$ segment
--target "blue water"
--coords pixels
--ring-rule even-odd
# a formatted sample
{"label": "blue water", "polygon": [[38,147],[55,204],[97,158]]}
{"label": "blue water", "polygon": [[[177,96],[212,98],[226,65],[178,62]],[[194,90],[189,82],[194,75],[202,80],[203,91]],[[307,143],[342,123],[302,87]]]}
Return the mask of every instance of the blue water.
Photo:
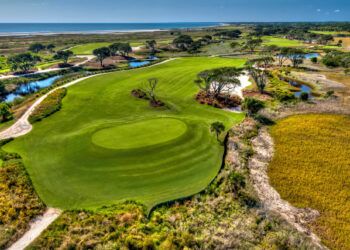
{"label": "blue water", "polygon": [[305,58],[308,59],[310,59],[316,57],[316,58],[319,57],[319,53],[307,53],[309,54],[305,54]]}
{"label": "blue water", "polygon": [[0,23],[0,35],[21,35],[44,34],[67,33],[96,33],[119,32],[138,31],[159,30],[180,29],[193,28],[197,28],[215,26],[222,25],[218,22],[180,22],[178,23]]}
{"label": "blue water", "polygon": [[135,61],[129,62],[129,67],[134,68],[140,67],[143,66],[150,64],[150,61],[146,61],[148,60],[144,61]]}
{"label": "blue water", "polygon": [[312,96],[311,94],[312,90],[309,86],[305,85],[301,85],[300,86],[299,85],[300,91],[295,92],[294,95],[296,98],[300,98],[300,96],[303,92],[308,94],[310,99]]}
{"label": "blue water", "polygon": [[11,102],[15,100],[16,98],[21,97],[27,94],[34,93],[43,88],[45,88],[51,86],[55,81],[55,80],[60,78],[62,76],[55,76],[53,77],[47,78],[47,79],[39,81],[35,81],[25,84],[21,85],[19,88],[18,87],[14,93],[11,93],[6,96],[5,99],[6,102]]}

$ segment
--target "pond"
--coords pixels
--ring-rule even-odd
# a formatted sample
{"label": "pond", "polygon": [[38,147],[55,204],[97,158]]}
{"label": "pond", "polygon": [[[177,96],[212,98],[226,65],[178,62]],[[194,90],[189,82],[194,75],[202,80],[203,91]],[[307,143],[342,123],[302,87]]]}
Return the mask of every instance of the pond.
{"label": "pond", "polygon": [[54,76],[43,80],[30,82],[25,84],[23,84],[12,93],[9,94],[4,97],[6,98],[4,98],[6,102],[11,102],[15,100],[15,98],[21,97],[26,95],[29,94],[34,93],[41,89],[51,86],[54,82],[62,76],[58,75],[59,76]]}
{"label": "pond", "polygon": [[136,59],[129,62],[129,67],[134,68],[140,67],[150,64],[152,60],[153,61],[158,60],[158,57],[154,56],[150,56],[145,60],[138,60]]}
{"label": "pond", "polygon": [[[315,57],[317,58],[321,55],[318,53],[305,53],[307,54],[303,54],[303,55],[305,59],[310,59]],[[300,55],[298,54],[295,54],[288,56],[291,57],[295,55]],[[280,55],[277,55],[278,58]],[[302,56],[301,53],[300,56]]]}
{"label": "pond", "polygon": [[294,80],[286,79],[282,77],[280,77],[280,80],[287,82],[292,86],[298,88],[299,90],[293,93],[296,98],[300,98],[301,94],[303,93],[307,93],[310,99],[311,97],[312,99],[312,89],[311,87],[301,83]]}
{"label": "pond", "polygon": [[129,67],[134,68],[140,67],[143,66],[150,64],[150,61],[148,60],[144,61],[135,61],[129,62]]}

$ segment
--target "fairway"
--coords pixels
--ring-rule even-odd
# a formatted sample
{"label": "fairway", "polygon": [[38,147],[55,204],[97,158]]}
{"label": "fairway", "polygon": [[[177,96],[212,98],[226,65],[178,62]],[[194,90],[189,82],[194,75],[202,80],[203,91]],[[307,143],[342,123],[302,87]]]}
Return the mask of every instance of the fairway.
{"label": "fairway", "polygon": [[[75,46],[70,49],[75,55],[89,55],[93,54],[93,50],[103,47],[107,47],[113,43],[107,42],[99,42],[97,43],[89,43]],[[133,47],[142,45],[144,43],[138,42],[131,42],[130,45],[131,46]]]}
{"label": "fairway", "polygon": [[279,47],[299,47],[306,46],[301,42],[296,40],[292,40],[284,38],[269,36],[264,36],[262,37],[263,41],[263,45],[267,46],[274,45],[278,46]]}
{"label": "fairway", "polygon": [[[197,103],[194,99],[198,89],[194,81],[198,72],[207,69],[225,66],[244,66],[245,60],[239,59],[208,58],[182,58],[156,66],[128,71],[111,73],[90,78],[68,88],[68,92],[60,111],[36,124],[28,135],[18,138],[3,148],[7,151],[20,153],[38,194],[47,205],[64,209],[83,208],[94,208],[127,200],[134,200],[144,203],[149,209],[160,203],[192,195],[201,191],[211,182],[218,172],[222,163],[223,147],[216,139],[215,135],[210,132],[210,124],[217,121],[223,122],[227,129],[244,119],[244,114],[233,113]],[[159,86],[156,92],[157,97],[165,103],[167,108],[152,108],[146,100],[136,98],[131,95],[132,90],[140,87],[151,77],[159,78]]]}
{"label": "fairway", "polygon": [[275,155],[269,167],[269,176],[272,184],[277,190],[281,194],[282,198],[290,202],[295,206],[303,208],[309,207],[320,211],[320,216],[311,226],[327,246],[334,249],[350,249],[350,240],[349,236],[350,232],[350,187],[349,183],[350,177],[350,117],[337,115],[299,115],[287,118],[280,121],[270,130],[275,141]]}

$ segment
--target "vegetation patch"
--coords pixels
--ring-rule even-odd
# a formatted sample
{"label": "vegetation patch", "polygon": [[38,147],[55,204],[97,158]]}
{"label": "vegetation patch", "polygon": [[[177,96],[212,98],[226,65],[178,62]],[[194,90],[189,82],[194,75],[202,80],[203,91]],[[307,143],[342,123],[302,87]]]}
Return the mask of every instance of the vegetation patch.
{"label": "vegetation patch", "polygon": [[[67,95],[63,100],[62,110],[49,118],[35,124],[32,132],[4,146],[8,152],[18,152],[23,158],[26,167],[40,196],[49,206],[72,209],[79,208],[97,208],[104,205],[109,205],[128,200],[135,200],[144,204],[150,209],[156,204],[192,195],[201,191],[212,181],[221,167],[224,148],[216,139],[216,135],[210,132],[210,123],[221,122],[228,128],[244,119],[244,114],[236,114],[197,103],[193,98],[198,91],[198,87],[194,82],[198,73],[207,69],[232,66],[242,67],[245,61],[241,59],[207,58],[183,58],[148,68],[110,73],[90,78],[71,86]],[[150,78],[158,78],[158,83],[155,93],[157,98],[167,103],[168,109],[155,109],[146,102],[131,95],[130,90],[139,88],[143,83],[147,83]],[[148,146],[119,150],[97,146],[91,139],[96,132],[108,128],[112,128],[102,137],[119,136],[120,145],[127,145],[130,136],[138,136],[140,145]],[[156,127],[161,127],[167,142],[161,141],[155,145],[149,145],[150,138],[155,135]],[[122,135],[112,127],[117,127],[124,123],[127,134]],[[142,135],[142,130],[147,131],[146,126],[154,126],[154,131],[147,135]],[[182,135],[182,126],[182,122],[186,123],[187,131]],[[136,130],[134,126],[138,122],[146,122]],[[172,118],[180,121],[175,123],[163,118]],[[112,146],[117,147],[119,141],[115,141]]]}
{"label": "vegetation patch", "polygon": [[350,151],[350,119],[348,116],[332,115],[314,115],[303,115],[293,116],[280,121],[276,125],[272,127],[271,132],[275,142],[275,155],[269,167],[269,174],[272,184],[281,195],[283,199],[290,201],[295,206],[304,208],[309,207],[318,210],[321,215],[311,226],[315,233],[318,234],[326,245],[335,249],[350,249],[350,243],[349,237],[350,231],[350,214],[349,210],[350,204],[349,198],[350,192],[349,180],[350,176],[350,161],[349,157]]}
{"label": "vegetation patch", "polygon": [[[0,166],[0,249],[3,249],[8,246],[22,235],[28,230],[30,221],[44,212],[45,206],[35,192],[30,179],[24,167],[21,159],[19,155],[11,153],[6,153],[1,150],[0,153],[0,157],[2,161],[2,166]],[[7,142],[5,141],[1,141],[1,146]]]}
{"label": "vegetation patch", "polygon": [[62,99],[66,96],[67,90],[66,88],[61,88],[54,91],[54,92],[50,94],[40,103],[38,107],[36,107],[32,114],[29,117],[29,122],[33,124],[34,123],[40,121],[45,118],[51,115],[61,109],[62,105]]}

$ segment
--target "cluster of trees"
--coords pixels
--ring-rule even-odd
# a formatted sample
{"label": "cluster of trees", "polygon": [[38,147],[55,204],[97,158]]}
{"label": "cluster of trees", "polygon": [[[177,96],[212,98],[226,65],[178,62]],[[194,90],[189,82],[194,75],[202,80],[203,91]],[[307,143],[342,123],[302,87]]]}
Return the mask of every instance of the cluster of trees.
{"label": "cluster of trees", "polygon": [[114,43],[107,47],[103,47],[95,49],[93,52],[97,59],[100,63],[101,67],[103,67],[103,61],[110,56],[120,55],[123,56],[127,56],[132,52],[132,48],[129,43]]}
{"label": "cluster of trees", "polygon": [[205,45],[210,44],[212,41],[212,36],[208,35],[205,36],[196,41],[193,40],[191,36],[187,35],[181,35],[179,36],[173,40],[173,45],[178,49],[183,50],[181,51],[186,51],[190,53],[195,53],[199,52],[200,48]]}
{"label": "cluster of trees", "polygon": [[238,78],[241,74],[242,70],[234,67],[222,67],[224,68],[219,68],[208,70],[203,71],[198,74],[198,78],[194,81],[202,91],[204,91],[207,97],[217,98],[221,95],[224,90],[228,92],[238,86],[240,86],[240,82]]}
{"label": "cluster of trees", "polygon": [[319,44],[325,45],[333,41],[333,37],[332,35],[322,34],[318,34],[303,30],[291,30],[286,34],[286,38],[291,39],[298,40],[302,41],[306,43],[310,43],[315,42]]}
{"label": "cluster of trees", "polygon": [[44,50],[49,50],[47,51],[53,52],[53,51],[55,47],[55,45],[53,44],[44,45],[40,43],[34,43],[32,44],[31,44],[28,50],[34,53],[37,53]]}
{"label": "cluster of trees", "polygon": [[57,60],[63,60],[64,65],[67,65],[68,63],[69,58],[73,56],[75,54],[72,51],[68,50],[63,50],[56,52],[56,53],[53,58]]}
{"label": "cluster of trees", "polygon": [[296,48],[292,48],[284,47],[285,48],[281,48],[277,56],[279,66],[282,67],[287,60],[290,60],[293,66],[294,67],[298,67],[301,63],[302,65],[304,58],[305,60],[305,54],[304,50]]}
{"label": "cluster of trees", "polygon": [[7,63],[10,67],[12,71],[17,71],[19,70],[23,72],[27,72],[32,68],[36,65],[35,64],[41,61],[41,58],[38,56],[34,55],[30,53],[22,53],[8,57],[7,62]]}
{"label": "cluster of trees", "polygon": [[346,53],[338,51],[329,51],[322,59],[322,63],[329,67],[340,67],[349,68],[350,66],[350,53],[348,52]]}
{"label": "cluster of trees", "polygon": [[220,37],[222,39],[236,39],[240,37],[242,33],[240,30],[236,29],[232,30],[226,30],[220,31],[214,34],[214,36]]}
{"label": "cluster of trees", "polygon": [[1,122],[5,122],[11,120],[13,117],[9,104],[5,102],[1,102],[0,105],[0,116]]}
{"label": "cluster of trees", "polygon": [[146,48],[150,50],[151,55],[154,55],[156,52],[157,44],[156,40],[148,40],[144,43],[146,44]]}

